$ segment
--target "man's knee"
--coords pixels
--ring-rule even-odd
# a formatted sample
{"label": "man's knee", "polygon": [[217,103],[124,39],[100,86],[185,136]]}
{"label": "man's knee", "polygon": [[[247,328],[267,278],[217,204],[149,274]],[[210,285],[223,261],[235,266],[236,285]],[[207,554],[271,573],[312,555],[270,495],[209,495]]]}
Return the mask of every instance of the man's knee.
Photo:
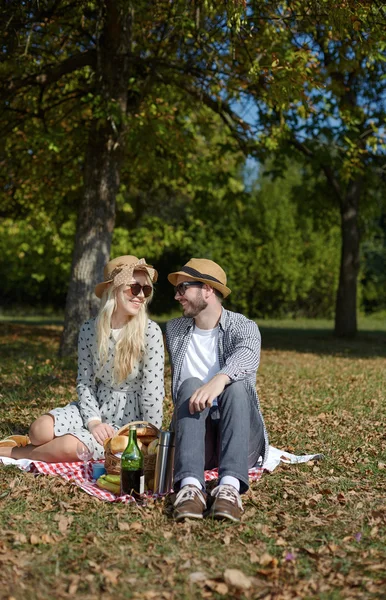
{"label": "man's knee", "polygon": [[237,400],[239,405],[243,402],[249,403],[250,399],[250,395],[246,389],[243,381],[235,381],[230,384],[225,388],[223,392],[220,397],[222,403],[229,401]]}
{"label": "man's knee", "polygon": [[187,400],[189,400],[192,395],[197,389],[203,385],[203,381],[195,377],[190,377],[192,378],[185,379],[180,386],[177,395],[176,402],[176,406],[180,405]]}

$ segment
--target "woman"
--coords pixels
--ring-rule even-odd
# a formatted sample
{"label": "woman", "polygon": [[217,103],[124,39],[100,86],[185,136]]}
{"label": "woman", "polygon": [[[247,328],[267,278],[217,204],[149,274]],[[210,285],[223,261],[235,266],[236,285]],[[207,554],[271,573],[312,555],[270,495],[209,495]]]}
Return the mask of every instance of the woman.
{"label": "woman", "polygon": [[29,437],[11,436],[0,443],[0,456],[8,456],[16,459],[25,458],[50,462],[65,462],[78,461],[77,446],[80,440],[90,451],[94,460],[104,457],[103,442],[110,437],[123,425],[134,420],[146,420],[158,427],[162,424],[164,350],[162,334],[159,326],[148,318],[147,305],[153,296],[153,284],[157,279],[157,271],[141,259],[129,255],[119,257],[109,262],[104,269],[104,281],[96,286],[95,293],[101,300],[98,316],[84,323],[80,331],[78,346],[78,372],[77,383],[78,401],[61,408],[57,408],[40,417],[31,425]]}

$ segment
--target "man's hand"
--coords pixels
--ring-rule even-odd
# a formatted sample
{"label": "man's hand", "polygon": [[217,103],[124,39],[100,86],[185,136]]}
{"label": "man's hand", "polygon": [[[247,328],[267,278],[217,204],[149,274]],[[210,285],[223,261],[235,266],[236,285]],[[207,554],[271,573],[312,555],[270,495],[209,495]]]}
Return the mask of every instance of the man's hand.
{"label": "man's hand", "polygon": [[103,442],[108,438],[112,437],[116,433],[113,427],[107,423],[102,423],[98,421],[92,421],[88,424],[88,428],[90,432],[94,437],[99,444],[103,445]]}
{"label": "man's hand", "polygon": [[230,383],[230,379],[227,375],[221,374],[217,374],[208,382],[196,390],[191,397],[189,403],[189,411],[191,415],[197,412],[202,412],[207,407],[211,407],[214,399],[220,395],[224,390],[225,386]]}

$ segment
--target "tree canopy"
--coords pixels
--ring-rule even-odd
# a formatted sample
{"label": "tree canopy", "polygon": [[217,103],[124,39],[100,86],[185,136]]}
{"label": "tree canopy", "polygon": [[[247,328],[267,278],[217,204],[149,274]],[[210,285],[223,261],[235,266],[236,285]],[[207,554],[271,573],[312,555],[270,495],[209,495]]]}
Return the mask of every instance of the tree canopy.
{"label": "tree canopy", "polygon": [[[257,210],[268,228],[276,222],[276,237],[284,236],[288,243],[305,244],[324,261],[322,249],[312,231],[324,236],[318,215],[329,213],[333,197],[341,217],[342,253],[336,312],[336,333],[351,334],[356,331],[356,301],[361,227],[378,219],[383,207],[373,201],[384,161],[385,68],[383,31],[386,20],[382,3],[322,0],[298,1],[168,2],[134,2],[127,0],[92,2],[50,0],[43,2],[6,3],[0,9],[3,60],[0,67],[1,114],[0,175],[3,180],[1,216],[18,221],[21,236],[39,226],[59,237],[74,232],[72,267],[66,262],[70,275],[63,351],[73,349],[78,326],[96,307],[91,293],[109,256],[113,239],[125,239],[124,230],[130,230],[129,240],[139,240],[146,224],[149,239],[160,239],[157,257],[167,264],[171,246],[211,253],[233,273],[237,269],[239,254],[233,243],[244,226],[246,239],[253,239],[257,262],[270,261],[268,254],[258,254],[259,230],[246,232]],[[281,208],[277,183],[265,184],[265,193],[246,194],[240,172],[245,157],[251,155],[269,165],[272,175],[287,173],[287,158],[296,153],[306,166],[300,186],[313,191],[293,208]],[[284,297],[295,297],[292,292],[279,293],[272,279],[272,306],[286,307]],[[289,225],[294,217],[294,237],[286,235],[279,222]],[[321,175],[330,189],[324,194],[315,193],[314,181],[322,188]],[[189,231],[194,243],[190,247],[182,242]],[[331,250],[336,257],[339,245],[333,235]],[[214,231],[212,251],[203,242],[210,237]],[[299,295],[306,304],[310,288]],[[254,306],[259,314],[263,293]],[[279,253],[272,265],[284,260]],[[61,253],[63,243],[52,246]],[[297,260],[304,261],[306,256],[300,252]]]}

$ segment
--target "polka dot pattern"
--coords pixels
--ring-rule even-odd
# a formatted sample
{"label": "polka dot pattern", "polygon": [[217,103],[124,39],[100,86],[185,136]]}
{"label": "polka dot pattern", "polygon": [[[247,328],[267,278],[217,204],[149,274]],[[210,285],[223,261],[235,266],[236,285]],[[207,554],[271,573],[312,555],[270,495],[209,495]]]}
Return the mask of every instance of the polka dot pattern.
{"label": "polka dot pattern", "polygon": [[95,418],[110,424],[117,430],[123,425],[134,420],[146,420],[158,427],[162,426],[164,389],[164,347],[162,333],[158,325],[149,319],[145,339],[145,353],[141,361],[125,381],[114,385],[112,380],[115,346],[114,336],[110,335],[108,360],[100,372],[97,351],[95,319],[90,319],[81,328],[78,341],[78,373],[77,382],[78,402],[73,402],[62,408],[57,408],[50,411],[55,420],[55,435],[60,436],[70,433],[83,442],[93,452],[93,459],[103,458],[104,454],[103,448],[88,431],[87,424]]}

